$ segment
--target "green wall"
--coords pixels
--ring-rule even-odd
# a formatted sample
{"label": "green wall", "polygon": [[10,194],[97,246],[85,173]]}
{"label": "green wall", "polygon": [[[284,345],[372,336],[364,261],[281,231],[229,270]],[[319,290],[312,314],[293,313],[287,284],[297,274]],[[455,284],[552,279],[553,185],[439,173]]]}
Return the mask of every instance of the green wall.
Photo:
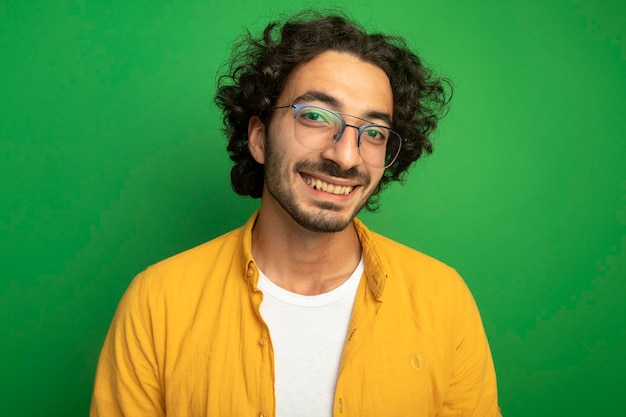
{"label": "green wall", "polygon": [[[506,416],[622,416],[626,357],[626,11],[623,1],[389,1],[347,0],[338,2],[369,28],[400,33],[437,69],[456,81],[452,110],[437,138],[435,154],[417,165],[403,186],[395,185],[385,192],[381,212],[362,216],[371,228],[437,257],[459,269],[479,303],[496,362],[502,407]],[[217,0],[200,2],[110,1],[0,1],[0,416],[86,416],[97,357],[116,304],[132,277],[147,265],[240,225],[257,206],[257,202],[236,197],[229,188],[229,168],[217,112],[212,103],[215,71],[244,27],[259,29],[268,18],[301,6],[298,1]]]}

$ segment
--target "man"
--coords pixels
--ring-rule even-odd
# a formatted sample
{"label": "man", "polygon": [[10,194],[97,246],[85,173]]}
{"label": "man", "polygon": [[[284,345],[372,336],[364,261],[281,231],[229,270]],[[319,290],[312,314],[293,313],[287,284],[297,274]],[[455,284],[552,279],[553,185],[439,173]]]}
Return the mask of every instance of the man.
{"label": "man", "polygon": [[354,217],[364,206],[375,207],[377,194],[392,180],[397,180],[424,151],[431,152],[430,136],[449,98],[440,79],[433,77],[400,39],[377,34],[368,35],[345,17],[310,13],[299,15],[281,26],[270,23],[261,39],[248,39],[234,56],[228,76],[221,77],[216,101],[223,110],[233,168],[231,175],[234,189],[240,194],[262,199],[260,208],[242,228],[148,268],[133,281],[119,306],[100,357],[91,410],[91,416],[316,416],[498,416],[494,366],[477,308],[466,286],[454,270],[433,259],[372,232]]}

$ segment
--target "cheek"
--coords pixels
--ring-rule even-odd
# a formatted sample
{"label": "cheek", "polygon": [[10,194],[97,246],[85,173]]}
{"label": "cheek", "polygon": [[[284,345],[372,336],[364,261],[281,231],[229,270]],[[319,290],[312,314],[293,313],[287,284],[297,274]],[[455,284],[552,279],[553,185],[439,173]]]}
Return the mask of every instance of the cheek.
{"label": "cheek", "polygon": [[268,161],[271,159],[275,169],[283,171],[291,171],[294,165],[299,161],[307,159],[311,159],[312,155],[307,150],[302,148],[293,138],[285,135],[278,135],[274,134],[267,137],[265,154]]}
{"label": "cheek", "polygon": [[372,188],[376,187],[382,178],[385,171],[384,169],[377,169],[370,171],[370,175]]}

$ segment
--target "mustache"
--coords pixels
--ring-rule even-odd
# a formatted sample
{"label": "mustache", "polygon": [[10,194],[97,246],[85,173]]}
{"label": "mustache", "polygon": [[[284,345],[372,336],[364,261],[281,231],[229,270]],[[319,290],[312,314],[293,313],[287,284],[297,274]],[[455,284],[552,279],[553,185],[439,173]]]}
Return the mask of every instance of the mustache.
{"label": "mustache", "polygon": [[347,170],[342,170],[336,163],[326,160],[321,162],[303,161],[298,162],[295,166],[295,170],[298,171],[305,170],[324,174],[338,178],[354,180],[368,186],[371,180],[370,175],[364,172],[360,172],[354,167]]}

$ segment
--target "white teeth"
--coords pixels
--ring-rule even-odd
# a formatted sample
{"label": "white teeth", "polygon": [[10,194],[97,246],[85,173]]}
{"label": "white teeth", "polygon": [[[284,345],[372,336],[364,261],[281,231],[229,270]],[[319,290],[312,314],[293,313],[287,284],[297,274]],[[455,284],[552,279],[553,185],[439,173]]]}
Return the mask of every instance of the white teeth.
{"label": "white teeth", "polygon": [[340,195],[346,195],[350,193],[355,187],[349,186],[334,185],[325,182],[318,179],[314,179],[309,177],[305,177],[305,180],[308,185],[314,188],[331,194]]}

